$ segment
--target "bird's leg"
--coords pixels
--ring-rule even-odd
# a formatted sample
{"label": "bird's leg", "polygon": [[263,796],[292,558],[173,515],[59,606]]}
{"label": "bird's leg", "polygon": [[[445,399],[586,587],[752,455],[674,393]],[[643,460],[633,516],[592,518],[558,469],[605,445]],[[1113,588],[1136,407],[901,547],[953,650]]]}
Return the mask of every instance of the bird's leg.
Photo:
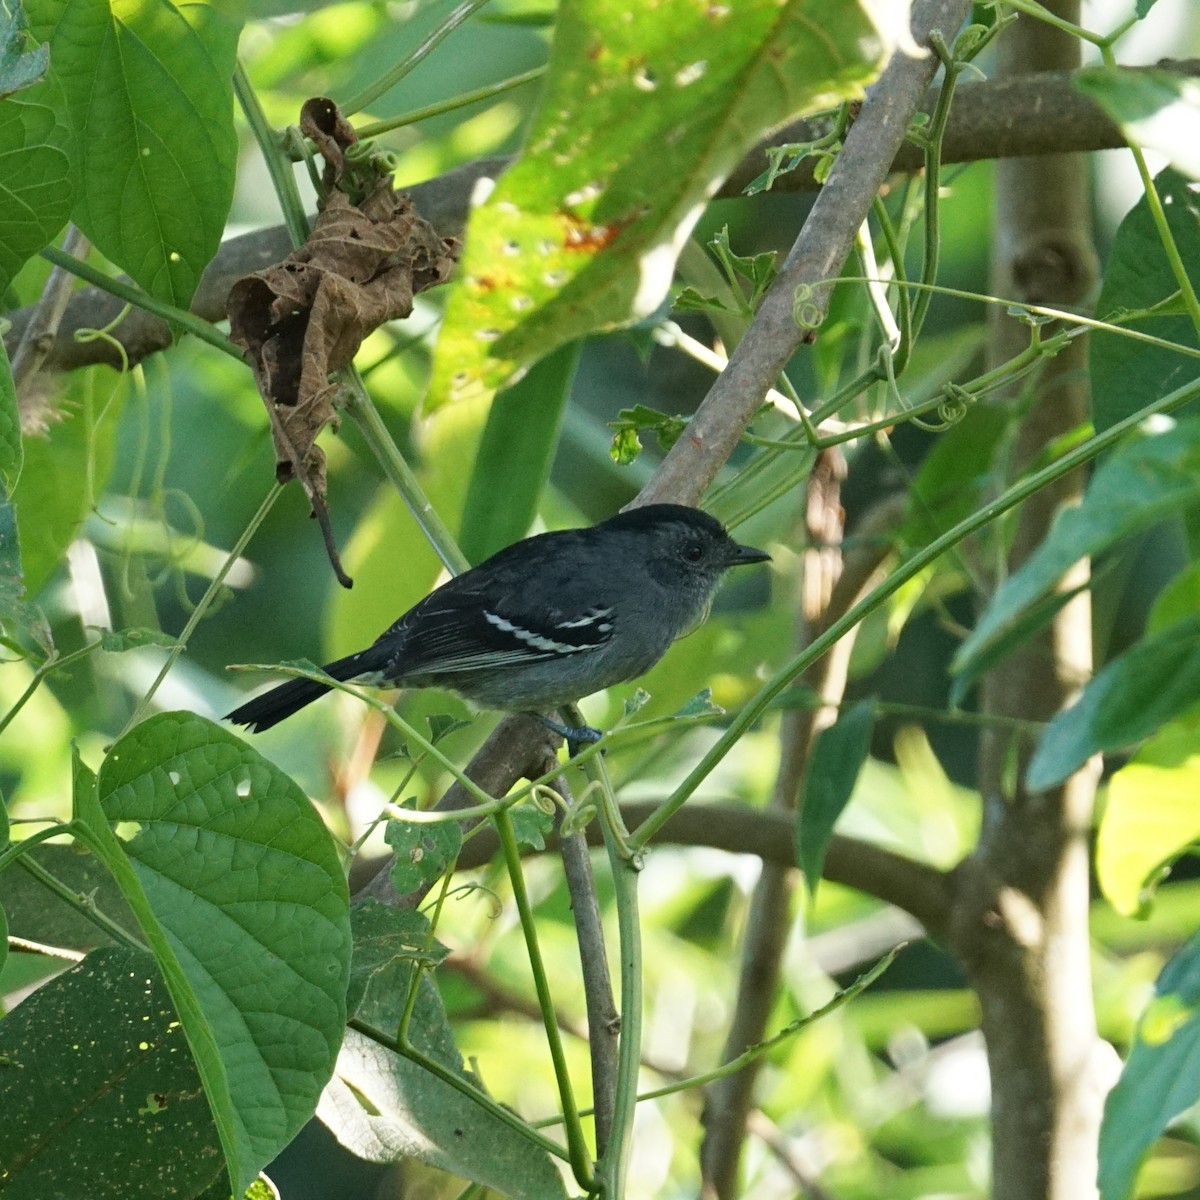
{"label": "bird's leg", "polygon": [[567,742],[569,756],[574,758],[583,746],[597,742],[601,739],[602,733],[598,729],[588,726],[573,727],[557,721],[545,714],[531,713],[532,716],[547,728],[565,738]]}

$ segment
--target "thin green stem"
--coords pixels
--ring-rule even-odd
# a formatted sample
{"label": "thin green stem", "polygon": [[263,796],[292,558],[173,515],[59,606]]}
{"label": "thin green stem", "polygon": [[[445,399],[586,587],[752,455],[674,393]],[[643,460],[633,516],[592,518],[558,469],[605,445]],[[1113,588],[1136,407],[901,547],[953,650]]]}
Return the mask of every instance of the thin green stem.
{"label": "thin green stem", "polygon": [[362,110],[397,84],[434,50],[450,33],[486,4],[488,0],[466,0],[447,16],[446,20],[439,26],[405,58],[374,82],[341,104],[341,111],[348,117]]}
{"label": "thin green stem", "polygon": [[306,241],[310,232],[308,220],[295,180],[290,158],[283,152],[280,132],[271,126],[239,59],[235,67],[233,81],[237,98],[265,161],[293,245],[298,247]]}
{"label": "thin green stem", "polygon": [[[422,980],[427,967],[421,962],[413,961],[413,969],[403,1011],[399,1020],[397,1037],[400,1042],[408,1043],[408,1032],[418,999]],[[429,921],[424,946],[426,954],[431,953],[435,933],[449,890],[450,882],[456,868],[456,862],[452,862],[447,867],[442,876],[433,915]]]}
{"label": "thin green stem", "polygon": [[1167,219],[1166,213],[1141,148],[1130,141],[1129,148],[1134,159],[1144,189],[1147,205],[1161,245],[1196,333],[1200,338],[1200,300],[1190,278]]}
{"label": "thin green stem", "polygon": [[711,1071],[640,1094],[638,1100],[649,1100],[704,1086],[736,1073],[764,1054],[824,1017],[835,1011],[859,995],[886,971],[907,943],[902,943],[889,951],[867,971],[846,988],[838,991],[828,1002],[807,1015],[794,1021],[765,1040],[750,1047],[738,1056],[727,1061]]}
{"label": "thin green stem", "polygon": [[860,602],[855,605],[776,674],[735,717],[727,729],[675,791],[630,837],[633,848],[643,848],[690,796],[789,683],[810,666],[887,599],[948,550],[1061,477],[1092,460],[1151,415],[1172,411],[1200,395],[1200,380],[1194,380],[1146,406],[1064,454],[1060,459],[1017,483],[912,556]]}
{"label": "thin green stem", "polygon": [[88,655],[99,646],[101,642],[95,641],[60,657],[53,657],[42,663],[35,671],[25,690],[6,714],[0,720],[0,734],[4,731],[36,691],[45,678],[56,670],[66,667]]}
{"label": "thin green stem", "polygon": [[244,362],[241,350],[235,346],[215,326],[187,311],[168,304],[124,281],[107,275],[84,261],[66,253],[54,245],[47,245],[40,253],[43,258],[102,290],[138,308],[148,312],[197,337],[239,361]]}
{"label": "thin green stem", "polygon": [[[582,766],[589,781],[598,790],[601,797],[601,808],[604,820],[623,858],[627,860],[634,856],[629,844],[629,831],[624,824],[601,754],[596,753],[586,757],[576,755],[572,761]],[[573,704],[563,707],[569,723],[577,728],[584,724],[582,715],[577,705]]]}
{"label": "thin green stem", "polygon": [[[756,1059],[855,998],[884,973],[907,943],[896,946],[846,988],[838,991],[827,1003],[805,1016],[794,1021],[768,1038],[750,1047],[735,1058],[708,1072],[688,1077],[671,1084],[639,1093],[636,1098],[639,1103],[706,1086],[722,1078],[735,1074]],[[558,1123],[557,1118],[537,1123],[542,1127],[548,1127]]]}
{"label": "thin green stem", "polygon": [[[1187,357],[1200,359],[1200,348],[1156,337],[1128,327],[1123,322],[1141,316],[1157,307],[1123,314],[1122,321],[1097,319],[1077,312],[1041,305],[1024,303],[941,285],[933,285],[910,281],[905,286],[915,290],[928,290],[941,295],[1004,307],[1012,312],[1044,317],[1061,321],[1089,330],[1098,330],[1126,337],[1144,344],[1173,351]],[[871,281],[864,277],[842,276],[835,281],[839,284]],[[830,415],[828,403],[813,413],[813,419],[818,420]]]}
{"label": "thin green stem", "polygon": [[642,956],[637,886],[641,867],[640,857],[628,855],[627,837],[616,837],[616,830],[607,819],[602,825],[613,878],[615,902],[618,920],[618,949],[621,980],[620,1028],[615,1096],[611,1136],[597,1172],[604,1196],[616,1200],[624,1196],[637,1098],[637,1088],[641,1062],[643,999]]}
{"label": "thin green stem", "polygon": [[497,96],[540,78],[546,73],[547,67],[543,65],[526,71],[496,83],[490,84],[391,118],[365,124],[355,130],[361,139],[369,138],[437,116]]}
{"label": "thin green stem", "polygon": [[[500,811],[493,818],[505,860],[523,932],[559,1091],[570,1161],[577,1183],[587,1191],[594,1190],[593,1168],[583,1131],[563,1048],[553,1001],[537,935],[536,925],[524,880],[519,847],[508,811]],[[614,1140],[610,1147],[618,1141],[614,1128]]]}
{"label": "thin green stem", "polygon": [[1103,36],[1092,32],[1081,26],[1056,15],[1035,0],[1004,0],[1008,7],[1025,14],[1075,37],[1102,48],[1107,44],[1108,39]]}
{"label": "thin green stem", "polygon": [[906,286],[907,278],[905,273],[904,256],[895,228],[882,197],[876,197],[873,206],[875,217],[889,254],[895,279],[898,284],[896,321],[900,331],[900,344],[897,348],[897,353],[910,344],[913,336],[912,305]]}
{"label": "thin green stem", "polygon": [[[921,283],[935,283],[939,268],[941,243],[940,234],[941,148],[950,112],[951,103],[961,67],[947,47],[939,31],[934,31],[930,37],[931,44],[943,62],[944,80],[924,144],[924,229]],[[902,372],[907,365],[913,344],[920,333],[932,299],[932,293],[919,291],[913,306],[910,341],[905,348],[904,358],[897,364],[897,373]]]}
{"label": "thin green stem", "polygon": [[[148,951],[147,946],[118,923],[98,910],[90,899],[70,887],[33,859],[22,854],[14,859],[18,865],[44,886],[119,943],[134,949]],[[11,848],[21,852],[45,838],[35,834]],[[46,836],[63,833],[79,836],[77,829],[69,822],[53,829]]]}
{"label": "thin green stem", "polygon": [[195,629],[217,596],[229,572],[240,557],[277,500],[282,490],[281,484],[275,483],[212,579],[188,620],[176,643],[168,653],[161,669],[122,731],[122,735],[139,722],[156,692],[184,650]]}
{"label": "thin green stem", "polygon": [[469,564],[452,535],[425,494],[415,474],[404,458],[370,398],[360,376],[352,367],[348,373],[349,386],[344,406],[367,442],[388,479],[396,489],[445,567],[454,575],[467,569]]}

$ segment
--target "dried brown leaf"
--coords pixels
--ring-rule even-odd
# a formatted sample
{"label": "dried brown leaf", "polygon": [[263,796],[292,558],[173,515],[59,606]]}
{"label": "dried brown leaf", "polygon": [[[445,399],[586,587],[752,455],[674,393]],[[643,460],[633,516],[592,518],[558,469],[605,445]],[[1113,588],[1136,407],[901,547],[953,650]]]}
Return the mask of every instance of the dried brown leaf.
{"label": "dried brown leaf", "polygon": [[[380,325],[412,314],[414,294],[447,279],[455,263],[457,243],[444,239],[417,213],[407,195],[395,192],[389,176],[368,160],[351,162],[344,150],[357,140],[353,130],[330,100],[307,101],[302,116],[302,131],[314,140],[326,161],[324,180],[328,191],[309,239],[280,263],[236,280],[229,295],[230,338],[246,352],[271,420],[280,483],[299,477],[318,517],[322,515],[326,486],[324,455],[315,442],[320,430],[335,417],[336,386],[329,377],[352,361],[366,336]],[[356,204],[350,194],[361,194]]]}

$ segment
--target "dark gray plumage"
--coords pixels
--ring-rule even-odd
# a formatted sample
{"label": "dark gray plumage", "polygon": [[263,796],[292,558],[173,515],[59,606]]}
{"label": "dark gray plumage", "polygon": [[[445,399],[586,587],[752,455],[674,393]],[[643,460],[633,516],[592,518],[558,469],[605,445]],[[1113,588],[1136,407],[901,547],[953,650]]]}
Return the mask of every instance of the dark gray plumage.
{"label": "dark gray plumage", "polygon": [[[539,534],[516,543],[442,585],[408,611],[367,648],[322,668],[335,679],[384,686],[448,688],[482,708],[542,714],[644,673],[660,659],[674,640],[704,620],[722,574],[730,567],[769,560],[765,552],[735,543],[716,519],[696,508],[658,503],[633,509],[587,528]],[[294,678],[228,713],[228,719],[257,731],[269,728],[330,690],[325,684]]]}

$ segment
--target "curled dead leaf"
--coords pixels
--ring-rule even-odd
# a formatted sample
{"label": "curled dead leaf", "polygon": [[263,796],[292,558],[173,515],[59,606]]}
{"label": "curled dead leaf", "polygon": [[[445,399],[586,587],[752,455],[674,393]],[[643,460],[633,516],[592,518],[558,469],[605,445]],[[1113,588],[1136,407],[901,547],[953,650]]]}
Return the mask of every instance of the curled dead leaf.
{"label": "curled dead leaf", "polygon": [[270,417],[277,458],[276,475],[281,484],[298,477],[324,529],[338,575],[348,586],[332,548],[324,502],[327,488],[324,455],[315,442],[320,430],[334,419],[337,387],[330,377],[351,362],[367,335],[384,323],[411,315],[415,294],[448,278],[456,261],[457,243],[444,239],[417,213],[407,195],[395,192],[390,177],[372,157],[345,153],[358,138],[332,102],[319,97],[304,104],[301,131],[315,142],[325,160],[326,195],[309,239],[279,263],[236,280],[229,294],[230,339],[244,349]]}

